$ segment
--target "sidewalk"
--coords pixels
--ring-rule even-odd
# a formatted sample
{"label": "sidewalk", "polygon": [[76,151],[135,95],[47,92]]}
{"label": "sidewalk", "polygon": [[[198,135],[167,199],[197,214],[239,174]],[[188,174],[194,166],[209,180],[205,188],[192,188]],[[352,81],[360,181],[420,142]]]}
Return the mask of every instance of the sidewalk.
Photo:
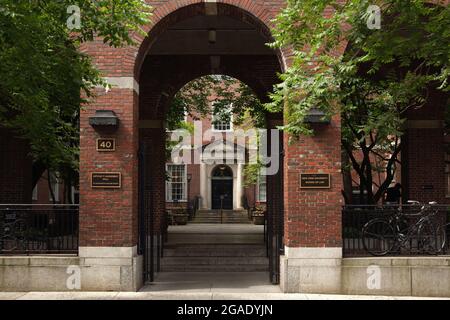
{"label": "sidewalk", "polygon": [[366,296],[344,295],[301,294],[263,293],[216,293],[212,292],[208,293],[188,293],[166,292],[139,292],[135,293],[121,292],[57,292],[53,293],[45,292],[31,292],[27,293],[0,293],[0,300],[176,300],[180,301],[187,300],[410,300],[437,299],[435,298],[407,297],[381,296]]}
{"label": "sidewalk", "polygon": [[267,273],[263,272],[248,273],[244,272],[219,272],[215,273],[203,272],[163,272],[157,275],[153,283],[145,286],[138,292],[0,292],[0,300],[177,300],[181,301],[186,300],[401,300],[436,299],[432,298],[385,296],[340,295],[320,294],[283,294],[278,285],[272,285],[269,281]]}

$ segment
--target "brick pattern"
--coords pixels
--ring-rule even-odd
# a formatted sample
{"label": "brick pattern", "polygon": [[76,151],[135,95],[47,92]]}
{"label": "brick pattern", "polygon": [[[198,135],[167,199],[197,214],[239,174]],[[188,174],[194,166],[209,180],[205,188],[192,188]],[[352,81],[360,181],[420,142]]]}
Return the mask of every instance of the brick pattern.
{"label": "brick pattern", "polygon": [[[80,162],[80,246],[118,246],[129,247],[137,244],[137,199],[138,193],[137,176],[138,170],[137,100],[137,95],[132,89],[114,89],[107,93],[99,91],[96,100],[81,113],[80,130],[80,145],[81,149]],[[94,115],[96,110],[114,110],[121,121],[117,132],[103,132],[94,130],[89,124],[89,117]],[[122,189],[91,189],[91,172],[122,172]],[[101,153],[96,151],[96,139],[100,137],[115,137],[117,151],[112,153]]]}
{"label": "brick pattern", "polygon": [[[297,142],[290,144],[286,136],[285,140],[284,180],[285,228],[285,245],[292,247],[341,247],[341,207],[342,203],[341,150],[340,117],[336,116],[332,120],[331,125],[325,126],[318,125],[315,129],[315,136],[309,137],[301,137]],[[329,173],[331,177],[331,189],[300,189],[300,173]]]}
{"label": "brick pattern", "polygon": [[450,204],[450,199],[445,197],[446,184],[445,173],[445,153],[444,134],[443,129],[408,129],[405,141],[407,145],[405,150],[407,154],[406,160],[405,177],[407,185],[408,195],[408,199],[424,202],[436,201],[440,204]]}
{"label": "brick pattern", "polygon": [[[203,0],[185,0],[180,1],[176,0],[156,1],[147,0],[147,3],[151,5],[154,9],[151,23],[143,29],[148,32],[148,37],[144,38],[140,35],[136,34],[134,37],[139,46],[120,48],[111,48],[103,43],[101,39],[97,39],[97,41],[83,45],[82,49],[90,55],[98,65],[100,69],[104,71],[106,76],[114,77],[133,76],[139,80],[141,75],[141,69],[149,48],[154,40],[165,30],[171,25],[188,18],[201,14],[205,14],[205,4]],[[219,15],[227,15],[246,22],[255,25],[265,37],[270,38],[269,26],[273,25],[271,21],[277,13],[284,4],[284,0],[218,0]],[[278,55],[281,62],[283,58],[281,52]]]}
{"label": "brick pattern", "polygon": [[31,203],[31,199],[32,163],[32,159],[28,158],[29,147],[25,140],[17,138],[15,134],[9,130],[0,128],[0,203],[6,204],[23,203]]}
{"label": "brick pattern", "polygon": [[[136,117],[132,117],[136,112],[136,102],[140,103],[139,116],[141,120],[163,120],[170,97],[186,83],[197,77],[211,72],[208,57],[154,57],[143,61],[151,41],[168,26],[189,17],[204,13],[204,4],[199,1],[149,1],[155,8],[153,20],[154,26],[149,32],[149,37],[142,41],[140,48],[110,49],[96,41],[84,47],[108,76],[136,76],[140,83],[140,96],[138,100],[128,91],[115,89],[105,97],[101,97],[89,108],[91,113],[97,108],[113,106],[121,118],[125,117],[116,136],[130,139],[130,145],[121,148],[115,157],[98,156],[92,150],[92,142],[97,134],[86,125],[89,111],[83,114],[82,151],[82,188],[86,190],[81,194],[82,208],[82,245],[110,245],[115,246],[128,245],[136,239],[134,223],[137,207],[135,203],[136,193],[136,162],[134,156],[136,152]],[[320,129],[316,137],[303,138],[300,142],[290,145],[285,142],[286,154],[285,160],[284,187],[286,246],[340,246],[340,237],[340,147],[339,119],[334,119],[332,126]],[[277,80],[275,74],[282,69],[280,57],[251,57],[222,57],[220,72],[233,76],[249,84],[262,99],[266,99],[265,94]],[[268,26],[284,1],[268,1],[230,0],[219,2],[219,14],[231,16],[258,26],[262,34],[268,35]],[[150,139],[155,156],[150,159],[154,184],[153,209],[156,216],[163,217],[165,209],[163,173],[164,169],[162,136],[155,132],[140,131],[141,139]],[[123,191],[93,191],[88,189],[88,172],[97,169],[100,163],[114,171],[120,169],[125,172]],[[333,186],[331,190],[319,191],[299,191],[299,173],[303,171],[316,172],[322,171],[333,174]],[[275,208],[282,210],[281,195],[273,194],[271,198]],[[279,201],[275,204],[277,196]]]}

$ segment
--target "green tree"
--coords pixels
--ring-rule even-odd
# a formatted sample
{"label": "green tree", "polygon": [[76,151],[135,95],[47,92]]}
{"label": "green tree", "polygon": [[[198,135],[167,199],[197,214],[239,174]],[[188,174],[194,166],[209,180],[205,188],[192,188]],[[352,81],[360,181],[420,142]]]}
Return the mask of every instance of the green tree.
{"label": "green tree", "polygon": [[207,75],[196,79],[188,83],[179,91],[175,95],[171,103],[166,119],[168,128],[172,130],[179,127],[180,123],[184,121],[184,117],[187,113],[195,119],[205,118],[215,113],[217,121],[228,121],[231,115],[234,116],[233,121],[235,125],[240,125],[250,116],[255,127],[265,127],[265,107],[260,101],[251,88],[242,82],[234,78],[223,75]]}
{"label": "green tree", "polygon": [[[148,22],[150,11],[144,0],[94,0],[31,0],[27,1],[7,0],[0,0],[0,126],[14,131],[16,135],[29,141],[34,162],[34,170],[33,187],[46,169],[60,172],[64,179],[76,179],[78,167],[79,141],[79,115],[81,107],[92,97],[94,87],[106,85],[100,73],[93,64],[90,58],[79,50],[80,45],[97,37],[103,38],[104,42],[112,46],[133,45],[132,32],[142,32],[140,26]],[[77,5],[80,10],[79,20],[77,25],[77,12],[72,5]]]}
{"label": "green tree", "polygon": [[[430,91],[448,92],[449,63],[450,59],[450,7],[433,6],[417,0],[374,1],[356,0],[288,0],[286,7],[275,20],[276,24],[273,33],[275,40],[273,47],[288,48],[293,52],[292,65],[281,77],[282,82],[276,87],[268,108],[277,111],[285,110],[286,125],[282,127],[294,137],[304,134],[313,134],[313,129],[303,121],[312,109],[320,109],[328,119],[339,112],[342,118],[342,144],[351,166],[359,176],[361,192],[367,192],[368,203],[377,203],[392,180],[400,151],[403,125],[409,110],[422,107],[427,100]],[[381,13],[381,28],[372,28],[375,15],[368,9],[370,5],[378,5]],[[373,193],[373,174],[378,171],[386,172],[386,178]],[[340,54],[344,40],[349,41],[344,54]]]}

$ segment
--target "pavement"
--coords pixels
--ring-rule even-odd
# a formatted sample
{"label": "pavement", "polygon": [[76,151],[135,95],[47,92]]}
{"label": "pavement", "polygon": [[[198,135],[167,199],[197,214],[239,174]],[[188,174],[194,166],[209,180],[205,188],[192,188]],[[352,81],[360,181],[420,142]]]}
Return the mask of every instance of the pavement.
{"label": "pavement", "polygon": [[[157,274],[153,282],[145,286],[138,292],[0,292],[0,300],[176,300],[180,301],[187,300],[402,300],[437,299],[425,297],[379,296],[313,294],[288,294],[282,293],[278,285],[272,285],[269,280],[269,274],[265,272],[162,272]],[[169,231],[170,242],[179,243],[191,242],[209,244],[222,243],[235,244],[263,243],[263,226],[243,225],[192,224],[185,226],[171,226]],[[449,300],[450,298],[436,298]]]}
{"label": "pavement", "polygon": [[279,286],[270,284],[267,273],[241,273],[235,272],[213,273],[174,273],[169,272],[157,274],[155,282],[142,288],[139,292],[0,292],[0,300],[175,300],[179,301],[188,300],[401,300],[434,299],[436,298],[414,297],[379,296],[313,294],[285,294],[281,292]]}
{"label": "pavement", "polygon": [[378,300],[450,300],[443,298],[413,297],[381,296],[371,296],[339,295],[307,294],[257,293],[197,293],[145,292],[130,293],[128,292],[39,292],[17,293],[0,293],[0,300],[172,300],[176,301],[191,300],[286,300]]}

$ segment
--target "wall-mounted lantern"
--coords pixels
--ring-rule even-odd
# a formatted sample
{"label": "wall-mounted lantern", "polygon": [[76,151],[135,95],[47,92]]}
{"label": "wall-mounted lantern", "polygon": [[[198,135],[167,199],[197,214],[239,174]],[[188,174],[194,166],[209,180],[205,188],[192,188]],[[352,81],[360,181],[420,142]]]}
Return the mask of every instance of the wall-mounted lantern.
{"label": "wall-mounted lantern", "polygon": [[215,29],[212,29],[208,30],[208,42],[211,44],[216,44],[217,40],[217,31]]}
{"label": "wall-mounted lantern", "polygon": [[95,114],[95,116],[89,118],[89,123],[92,127],[102,129],[117,129],[119,125],[119,119],[117,116],[114,111],[108,110],[97,110]]}
{"label": "wall-mounted lantern", "polygon": [[322,111],[318,109],[311,109],[307,116],[305,118],[305,123],[314,124],[330,124],[331,121],[330,120],[323,111]]}

